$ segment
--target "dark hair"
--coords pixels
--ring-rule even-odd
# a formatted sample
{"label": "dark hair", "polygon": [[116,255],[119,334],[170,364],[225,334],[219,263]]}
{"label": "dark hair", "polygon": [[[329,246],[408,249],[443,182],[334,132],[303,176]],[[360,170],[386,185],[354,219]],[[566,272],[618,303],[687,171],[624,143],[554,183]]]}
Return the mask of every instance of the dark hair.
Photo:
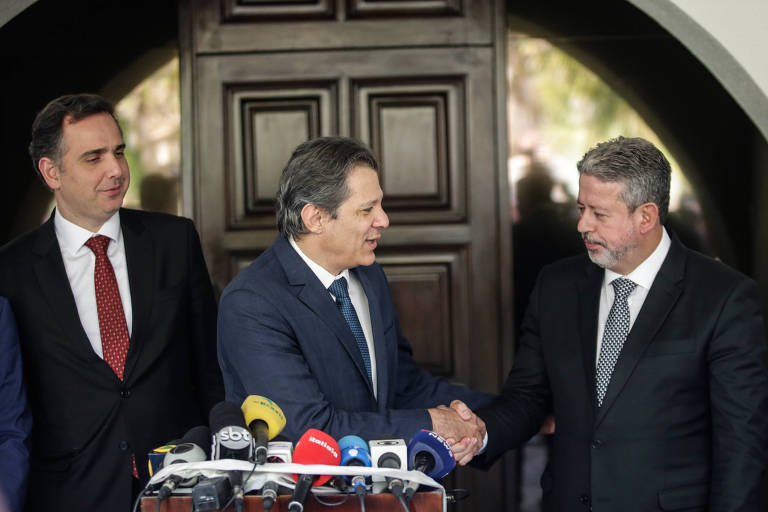
{"label": "dark hair", "polygon": [[62,145],[63,123],[68,116],[74,122],[96,114],[107,113],[112,116],[122,133],[111,103],[98,95],[90,94],[71,94],[59,97],[49,102],[37,115],[32,125],[29,153],[37,175],[45,183],[38,168],[38,163],[41,158],[48,157],[59,165],[64,151]]}
{"label": "dark hair", "polygon": [[631,212],[639,206],[650,201],[658,206],[660,223],[664,224],[668,214],[670,189],[671,171],[670,164],[660,150],[647,140],[640,138],[627,138],[621,136],[598,144],[587,152],[577,166],[580,175],[591,175],[604,182],[618,182],[624,185],[620,198]]}
{"label": "dark hair", "polygon": [[372,153],[364,144],[352,139],[340,137],[321,137],[300,144],[295,150],[282,172],[276,199],[276,208],[278,228],[283,236],[297,238],[307,232],[301,218],[301,211],[305,205],[312,204],[327,211],[335,219],[338,208],[347,197],[349,192],[346,182],[347,175],[357,165],[364,165],[378,172],[378,164]]}

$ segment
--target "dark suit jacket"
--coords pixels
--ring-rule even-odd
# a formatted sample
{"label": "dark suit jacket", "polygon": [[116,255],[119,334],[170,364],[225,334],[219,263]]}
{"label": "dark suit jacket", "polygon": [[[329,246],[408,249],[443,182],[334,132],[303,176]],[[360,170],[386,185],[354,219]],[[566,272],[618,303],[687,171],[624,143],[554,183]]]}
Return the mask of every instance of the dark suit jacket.
{"label": "dark suit jacket", "polygon": [[489,441],[485,457],[491,461],[504,450],[516,446],[535,433],[545,415],[552,409],[557,424],[549,464],[542,477],[545,511],[580,511],[613,512],[672,510],[759,511],[759,486],[768,455],[768,378],[765,363],[765,335],[757,288],[753,281],[722,264],[686,249],[675,239],[625,343],[601,407],[597,409],[595,394],[596,336],[600,289],[604,272],[582,255],[547,266],[540,274],[522,329],[521,347],[502,393],[501,404],[478,413],[487,423]]}
{"label": "dark suit jacket", "polygon": [[128,510],[132,488],[131,453],[135,453],[138,470],[143,483],[148,476],[146,452],[180,435],[190,428],[207,422],[207,410],[224,395],[215,356],[215,302],[196,231],[190,220],[167,215],[121,209],[120,218],[125,247],[133,314],[133,324],[123,383],[94,352],[81,324],[54,230],[53,217],[42,226],[0,249],[0,293],[9,297],[17,318],[34,425],[32,436],[28,510]]}
{"label": "dark suit jacket", "polygon": [[474,407],[489,403],[492,397],[429,375],[419,369],[412,359],[410,345],[402,335],[383,270],[377,264],[352,270],[361,282],[369,304],[377,367],[378,401],[374,396],[362,359],[351,330],[326,289],[285,238],[279,235],[273,245],[229,284],[224,291],[219,307],[218,340],[219,361],[223,372],[227,399],[239,403],[249,394],[263,395],[275,401],[285,413],[288,422],[282,433],[294,442],[309,428],[318,428],[337,438],[352,433],[369,440],[384,433],[407,439],[420,429],[432,426],[426,409],[459,398]]}
{"label": "dark suit jacket", "polygon": [[28,406],[22,372],[22,366],[17,329],[13,314],[6,298],[0,296],[0,510],[4,510],[3,503],[7,501],[10,512],[21,512],[24,503],[29,465],[29,453],[27,441],[31,428],[31,417]]}

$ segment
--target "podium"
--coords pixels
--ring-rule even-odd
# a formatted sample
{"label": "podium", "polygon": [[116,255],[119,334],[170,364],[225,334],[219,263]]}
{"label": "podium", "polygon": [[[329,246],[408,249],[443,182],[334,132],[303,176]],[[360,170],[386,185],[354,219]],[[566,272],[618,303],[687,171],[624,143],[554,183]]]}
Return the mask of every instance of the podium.
{"label": "podium", "polygon": [[[310,495],[307,499],[304,509],[305,512],[359,512],[361,508],[359,498],[355,495],[340,495],[323,495],[322,500],[331,503],[343,501],[345,497],[349,496],[343,504],[337,506],[329,507],[318,502]],[[365,497],[365,504],[366,512],[404,512],[400,502],[392,494],[370,494]],[[413,497],[409,505],[410,510],[421,512],[442,512],[442,498],[440,492],[418,492]],[[161,503],[160,512],[190,512],[192,498],[187,496],[172,496]],[[263,512],[261,496],[245,496],[245,512]],[[157,497],[142,497],[141,502],[141,512],[157,512]],[[271,512],[287,512],[291,496],[279,496],[277,501],[272,508]],[[232,510],[231,506],[226,510]]]}
{"label": "podium", "polygon": [[[291,475],[297,474],[348,476],[369,476],[373,481],[371,488],[375,491],[365,496],[365,512],[404,512],[402,505],[395,496],[387,492],[381,492],[387,477],[420,484],[422,492],[415,493],[408,509],[417,512],[445,512],[445,499],[443,487],[422,472],[382,468],[312,465],[289,463],[266,463],[258,466],[246,461],[224,459],[222,460],[173,464],[162,469],[151,478],[150,484],[159,484],[172,475],[186,479],[224,477],[235,471],[243,473],[246,496],[244,502],[246,512],[263,512],[262,497],[251,493],[260,491],[268,480],[278,483],[281,487],[291,492],[294,485]],[[313,488],[312,494],[307,497],[304,508],[305,512],[359,512],[361,508],[358,495],[340,493],[326,486]],[[141,498],[140,507],[141,512],[190,512],[192,508],[191,487],[185,486],[178,492],[162,502],[157,511],[157,497],[151,494]],[[287,512],[291,495],[280,495],[271,512]],[[319,502],[314,496],[327,503],[344,503],[330,507]]]}

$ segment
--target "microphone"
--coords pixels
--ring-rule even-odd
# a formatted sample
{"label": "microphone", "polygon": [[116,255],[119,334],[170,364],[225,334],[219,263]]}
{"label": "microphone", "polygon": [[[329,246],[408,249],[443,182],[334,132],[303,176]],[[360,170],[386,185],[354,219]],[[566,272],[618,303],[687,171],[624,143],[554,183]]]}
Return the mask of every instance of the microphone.
{"label": "microphone", "polygon": [[[294,448],[293,462],[300,464],[312,464],[339,465],[340,457],[340,451],[338,443],[329,435],[317,429],[309,429],[302,436]],[[327,482],[332,476],[324,475],[320,476],[304,474],[300,475],[294,473],[293,478],[296,483],[293,495],[288,508],[290,512],[303,512],[304,504],[311,487],[321,485]]]}
{"label": "microphone", "polygon": [[[175,463],[198,462],[209,459],[205,447],[209,447],[210,432],[207,426],[198,426],[191,429],[171,448],[166,453],[162,463],[160,467],[166,467]],[[180,476],[171,474],[166,480],[158,491],[158,503],[168,498],[179,485],[183,483],[183,479]],[[191,479],[185,484],[190,485],[196,484],[196,479]]]}
{"label": "microphone", "polygon": [[[252,436],[246,426],[242,411],[236,404],[224,401],[217,404],[212,408],[209,417],[209,421],[213,437],[212,460],[231,459],[250,461],[254,459],[254,448]],[[244,492],[242,486],[242,473],[238,471],[229,471],[233,492],[233,499],[236,512],[242,512],[244,504]]]}
{"label": "microphone", "polygon": [[[341,452],[340,465],[354,467],[371,467],[372,463],[367,444],[360,436],[348,435],[339,440],[339,445]],[[363,497],[366,493],[366,477],[362,475],[358,475],[350,477],[345,477],[353,491],[359,496]]]}
{"label": "microphone", "polygon": [[204,461],[210,459],[211,443],[211,434],[208,426],[198,426],[189,430],[180,441],[166,453],[162,463],[162,467],[166,467],[172,464]]}
{"label": "microphone", "polygon": [[286,419],[281,409],[271,400],[262,396],[256,395],[249,395],[243,402],[241,407],[245,422],[252,434],[255,440],[255,462],[260,465],[266,462],[268,448],[267,445],[268,441],[274,438],[282,431],[286,424]]}
{"label": "microphone", "polygon": [[[421,430],[414,435],[408,447],[409,459],[409,468],[426,474],[435,480],[443,478],[455,467],[455,461],[453,451],[446,441],[436,433],[428,430]],[[405,490],[406,501],[410,500],[418,488],[418,482],[409,482]]]}
{"label": "microphone", "polygon": [[254,451],[252,435],[246,427],[243,415],[240,409],[236,404],[224,401],[217,404],[212,408],[209,417],[209,421],[213,437],[212,456],[213,460],[229,459],[244,460],[248,461],[253,460]]}
{"label": "microphone", "polygon": [[[393,469],[403,469],[404,465],[407,460],[407,448],[403,439],[385,439],[371,440],[369,443],[373,467],[377,467]],[[373,482],[385,480],[387,483],[387,488],[398,498],[402,496],[404,485],[403,480],[399,478],[387,477],[383,478],[374,474]]]}
{"label": "microphone", "polygon": [[[267,448],[267,462],[274,463],[291,463],[293,446],[291,442],[287,441],[269,441]],[[261,490],[263,512],[269,512],[276,502],[280,485],[273,474],[268,474],[267,479]]]}
{"label": "microphone", "polygon": [[180,439],[176,439],[157,447],[147,454],[148,462],[148,468],[149,476],[151,477],[162,468],[163,461],[168,451],[169,451],[178,444],[182,442]]}

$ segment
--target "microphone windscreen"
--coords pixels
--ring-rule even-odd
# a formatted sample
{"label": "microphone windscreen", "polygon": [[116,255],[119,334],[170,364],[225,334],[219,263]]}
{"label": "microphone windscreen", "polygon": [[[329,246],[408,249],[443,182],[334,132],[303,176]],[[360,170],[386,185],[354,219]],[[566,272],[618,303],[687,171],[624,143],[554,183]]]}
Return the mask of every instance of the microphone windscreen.
{"label": "microphone windscreen", "polygon": [[209,457],[201,447],[194,443],[182,443],[172,448],[165,456],[163,463],[163,467],[167,467],[172,464],[182,463],[199,462],[206,461]]}
{"label": "microphone windscreen", "polygon": [[246,426],[248,426],[255,420],[262,420],[267,424],[268,430],[268,439],[273,439],[282,431],[286,424],[286,420],[283,412],[277,404],[271,400],[265,397],[257,395],[249,395],[243,402],[241,408]]}
{"label": "microphone windscreen", "polygon": [[421,430],[414,435],[408,447],[409,461],[409,469],[414,469],[417,457],[427,455],[430,459],[430,463],[426,469],[425,473],[433,479],[440,479],[449,473],[455,466],[455,459],[452,450],[446,441],[440,436],[434,432],[426,430]]}
{"label": "microphone windscreen", "polygon": [[211,443],[211,430],[206,426],[202,425],[194,427],[186,432],[178,444],[189,443],[196,445],[204,451],[206,458],[210,458]]}
{"label": "microphone windscreen", "polygon": [[[340,459],[340,450],[337,442],[329,435],[317,429],[309,429],[304,433],[295,446],[293,454],[293,463],[304,464],[339,465]],[[312,486],[318,486],[327,482],[332,477],[329,475],[317,476]],[[298,481],[298,475],[294,474],[293,479]]]}
{"label": "microphone windscreen", "polygon": [[[370,452],[368,447],[368,443],[358,436],[354,435],[348,435],[341,438],[338,442],[340,450],[343,451],[349,448],[357,448],[363,450],[370,455]],[[343,461],[341,465],[344,465]]]}
{"label": "microphone windscreen", "polygon": [[372,467],[372,462],[367,450],[361,447],[348,447],[341,450],[340,465],[345,466]]}
{"label": "microphone windscreen", "polygon": [[241,409],[234,403],[224,401],[216,404],[210,411],[209,418],[210,431],[215,433],[228,426],[235,426],[247,428]]}

